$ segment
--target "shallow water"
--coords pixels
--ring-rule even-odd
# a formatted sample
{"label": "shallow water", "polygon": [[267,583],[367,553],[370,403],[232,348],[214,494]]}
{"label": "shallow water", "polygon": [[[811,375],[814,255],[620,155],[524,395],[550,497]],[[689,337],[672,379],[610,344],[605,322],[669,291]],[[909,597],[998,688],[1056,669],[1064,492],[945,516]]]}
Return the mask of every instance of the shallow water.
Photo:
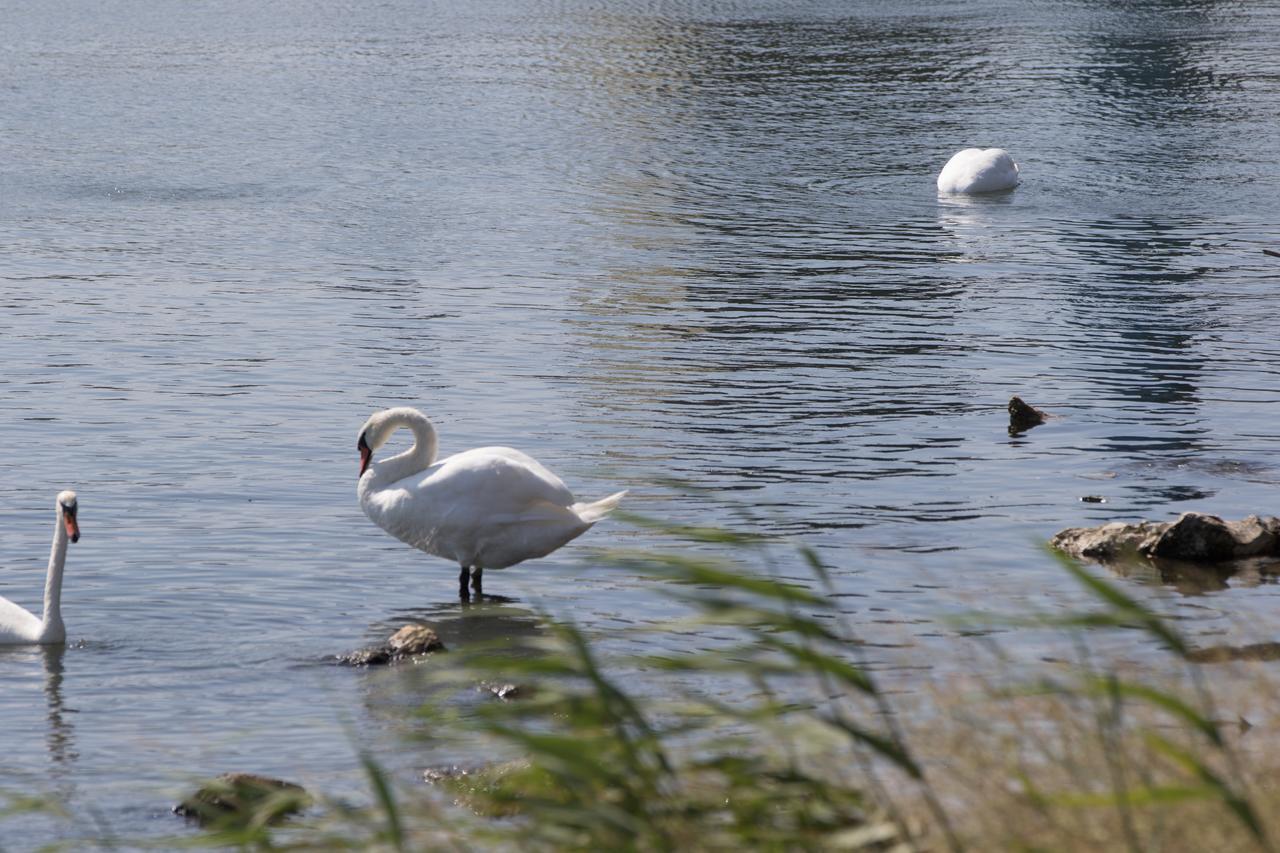
{"label": "shallow water", "polygon": [[[1082,601],[1037,544],[1063,526],[1202,509],[1228,516],[1277,511],[1279,261],[1260,252],[1280,244],[1280,175],[1272,139],[1280,116],[1280,12],[1230,3],[901,3],[431,3],[4,3],[0,12],[0,403],[8,475],[0,485],[0,595],[37,607],[57,490],[78,489],[84,538],[71,550],[64,607],[72,643],[64,651],[0,650],[0,770],[6,786],[53,790],[77,807],[92,806],[124,838],[178,832],[166,807],[191,778],[232,769],[281,775],[330,793],[359,795],[358,744],[405,770],[466,756],[406,742],[402,710],[418,700],[408,676],[337,669],[316,661],[381,637],[410,616],[438,623],[446,642],[536,635],[543,610],[606,633],[671,615],[653,582],[599,567],[591,549],[649,543],[620,522],[606,523],[552,557],[485,578],[510,603],[459,609],[453,568],[402,548],[364,520],[355,501],[355,431],[375,407],[413,403],[437,420],[444,452],[496,442],[530,450],[587,499],[630,488],[629,508],[699,524],[733,520],[722,498],[660,485],[671,477],[755,508],[766,531],[802,537],[832,563],[846,607],[902,683],[973,656],[948,615],[1068,607]],[[1272,640],[1280,623],[1272,578],[1252,574],[1214,590],[1133,580],[1206,642]],[[1009,195],[939,199],[932,178],[957,148],[1000,144],[1020,161],[1025,184]],[[1017,438],[1007,435],[1004,404],[1015,393],[1061,417]],[[1005,629],[1002,642],[1033,658],[1055,654],[1054,637]],[[16,849],[88,830],[32,820]],[[1119,651],[1140,661],[1157,653],[1128,637]]]}

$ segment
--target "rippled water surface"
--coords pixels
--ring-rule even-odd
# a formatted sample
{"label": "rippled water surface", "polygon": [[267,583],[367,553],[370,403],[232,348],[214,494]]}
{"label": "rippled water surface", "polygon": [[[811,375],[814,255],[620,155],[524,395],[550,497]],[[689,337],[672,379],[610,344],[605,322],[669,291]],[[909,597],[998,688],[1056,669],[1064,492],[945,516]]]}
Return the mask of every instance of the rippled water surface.
{"label": "rippled water surface", "polygon": [[[1280,480],[1280,262],[1260,249],[1279,246],[1280,13],[1267,4],[1197,2],[1063,3],[608,3],[72,2],[0,0],[0,414],[6,474],[0,486],[0,594],[37,608],[58,489],[78,489],[84,538],[71,550],[64,606],[71,642],[65,650],[0,651],[0,770],[7,785],[56,792],[130,838],[179,831],[165,808],[192,777],[239,768],[285,776],[329,793],[360,795],[359,744],[405,772],[460,755],[406,742],[403,711],[418,699],[404,675],[343,670],[319,662],[421,616],[451,643],[537,635],[540,611],[569,616],[601,634],[671,615],[653,582],[600,567],[592,549],[649,544],[645,535],[611,521],[551,557],[485,579],[511,601],[459,609],[454,568],[401,547],[366,521],[355,502],[355,431],[374,408],[412,403],[437,420],[444,452],[495,442],[530,450],[587,499],[631,488],[630,508],[700,525],[732,520],[726,499],[753,506],[767,532],[802,537],[831,562],[847,609],[903,681],[971,654],[948,615],[1066,607],[1080,600],[1037,544],[1063,526],[1202,509],[1228,516],[1276,512]],[[1127,582],[1180,617],[1197,638],[1275,639],[1280,599],[1265,574],[1215,584]],[[932,179],[953,151],[1000,144],[1019,159],[1025,183],[1011,194],[939,199]],[[1005,404],[1015,392],[1061,417],[1016,438],[1007,435]],[[18,849],[85,830],[33,821]],[[1053,639],[1007,629],[1005,645],[1051,656]]]}

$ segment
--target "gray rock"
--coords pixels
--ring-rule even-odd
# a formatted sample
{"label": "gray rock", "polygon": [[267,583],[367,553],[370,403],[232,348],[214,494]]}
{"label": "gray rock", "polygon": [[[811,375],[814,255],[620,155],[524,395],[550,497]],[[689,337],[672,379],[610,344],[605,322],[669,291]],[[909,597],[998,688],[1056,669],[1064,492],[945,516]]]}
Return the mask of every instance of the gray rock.
{"label": "gray rock", "polygon": [[1234,661],[1270,661],[1280,659],[1280,643],[1269,642],[1240,646],[1213,646],[1190,650],[1188,656],[1189,660],[1200,663],[1220,663]]}
{"label": "gray rock", "polygon": [[1215,516],[1188,511],[1172,522],[1111,523],[1092,528],[1071,528],[1061,531],[1050,540],[1052,546],[1072,555],[1105,563],[1122,561],[1140,557],[1199,563],[1215,563],[1261,556],[1280,556],[1280,518],[1251,516],[1239,521],[1227,521]]}
{"label": "gray rock", "polygon": [[1009,402],[1008,407],[1010,418],[1008,430],[1010,435],[1015,435],[1044,423],[1051,415],[1026,403],[1019,396],[1012,396]]}
{"label": "gray rock", "polygon": [[527,698],[533,694],[532,688],[511,683],[481,682],[479,689],[489,692],[499,699],[506,701],[521,698]]}
{"label": "gray rock", "polygon": [[389,638],[388,645],[394,655],[403,656],[421,654],[435,651],[444,650],[444,646],[433,629],[422,625],[411,624],[404,626]]}
{"label": "gray rock", "polygon": [[359,650],[343,655],[339,655],[336,659],[339,663],[352,666],[369,666],[395,663],[424,654],[447,650],[433,629],[419,624],[410,624],[402,627],[396,632],[382,645]]}
{"label": "gray rock", "polygon": [[211,780],[173,807],[172,811],[176,814],[223,828],[230,828],[244,825],[251,821],[275,822],[304,809],[310,804],[311,798],[302,786],[281,780],[248,773],[226,773]]}
{"label": "gray rock", "polygon": [[443,766],[429,767],[422,771],[423,779],[427,784],[439,784],[446,781],[464,778],[476,772],[476,768],[467,768],[456,765],[447,765]]}

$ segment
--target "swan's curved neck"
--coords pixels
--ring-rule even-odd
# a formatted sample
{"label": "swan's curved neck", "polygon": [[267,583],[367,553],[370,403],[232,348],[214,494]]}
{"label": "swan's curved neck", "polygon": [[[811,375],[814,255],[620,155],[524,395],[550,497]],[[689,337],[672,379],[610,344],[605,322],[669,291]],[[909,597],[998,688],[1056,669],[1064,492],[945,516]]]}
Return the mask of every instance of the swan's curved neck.
{"label": "swan's curved neck", "polygon": [[60,511],[55,523],[55,530],[47,572],[42,625],[42,633],[46,638],[61,639],[65,636],[60,607],[61,589],[69,536]]}
{"label": "swan's curved neck", "polygon": [[388,436],[401,427],[407,427],[412,431],[415,441],[409,449],[372,465],[373,485],[379,486],[389,484],[424,470],[434,463],[438,450],[437,432],[429,419],[415,410],[400,410],[387,423]]}

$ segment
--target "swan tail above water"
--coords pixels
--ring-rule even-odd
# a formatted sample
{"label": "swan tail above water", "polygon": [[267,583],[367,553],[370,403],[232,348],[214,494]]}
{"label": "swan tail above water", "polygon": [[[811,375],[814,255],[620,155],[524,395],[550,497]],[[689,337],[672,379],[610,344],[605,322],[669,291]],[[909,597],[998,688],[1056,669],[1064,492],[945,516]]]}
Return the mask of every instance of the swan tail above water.
{"label": "swan tail above water", "polygon": [[570,508],[584,523],[593,524],[610,514],[627,494],[628,490],[623,490],[600,500],[589,503],[575,503]]}

